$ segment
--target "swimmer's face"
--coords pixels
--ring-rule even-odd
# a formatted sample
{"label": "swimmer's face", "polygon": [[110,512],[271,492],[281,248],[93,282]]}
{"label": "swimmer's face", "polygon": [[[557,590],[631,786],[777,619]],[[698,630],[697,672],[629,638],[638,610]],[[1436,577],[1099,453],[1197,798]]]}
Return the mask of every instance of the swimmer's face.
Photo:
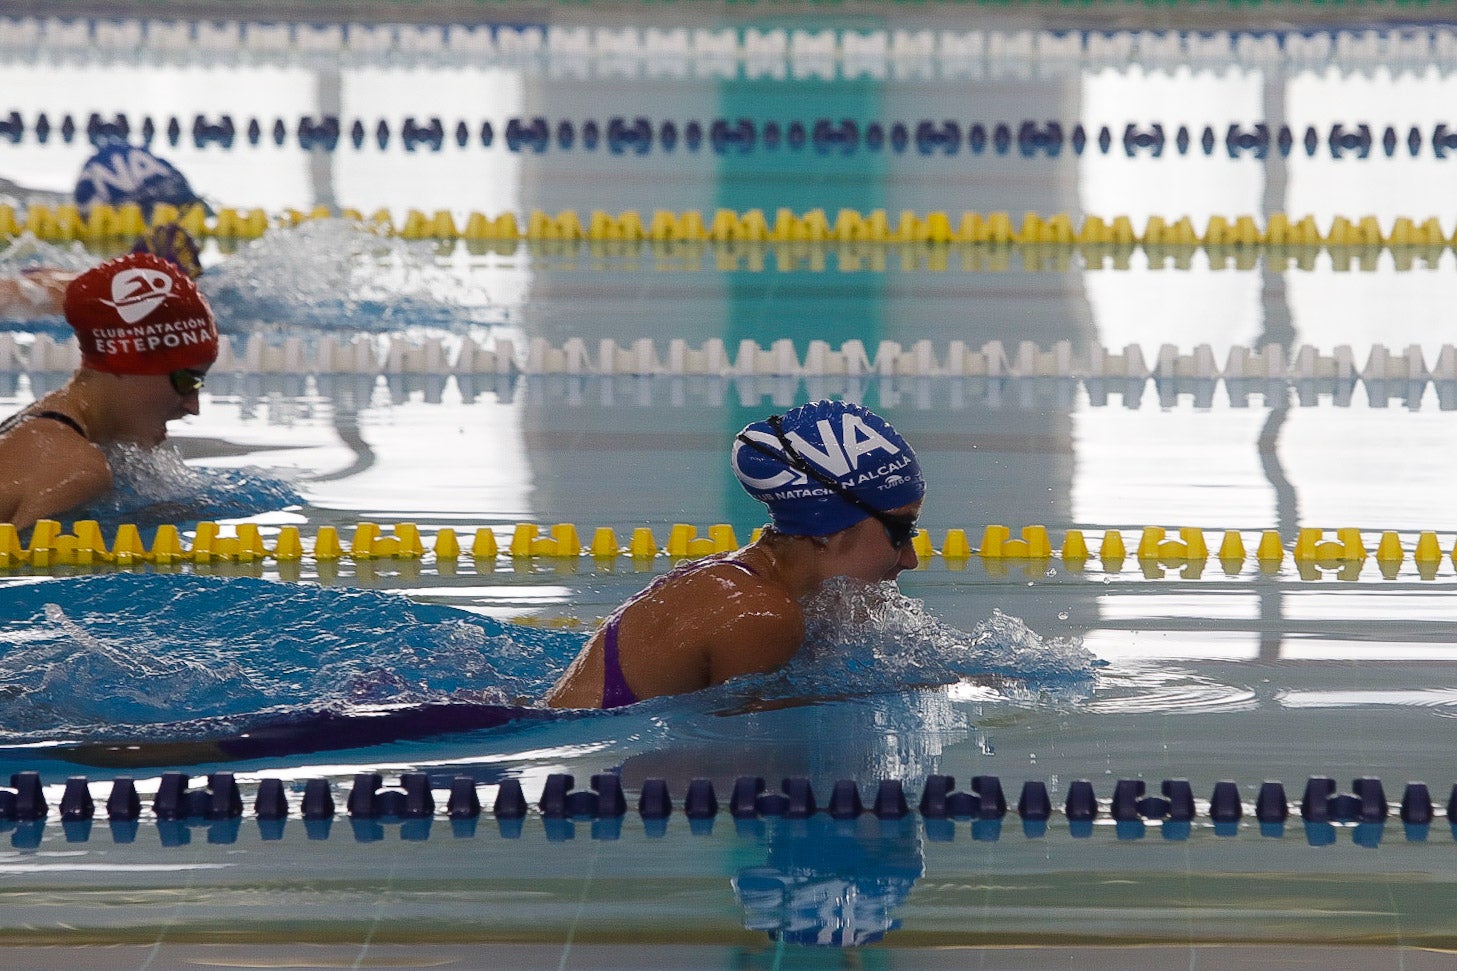
{"label": "swimmer's face", "polygon": [[180,394],[170,375],[131,375],[122,379],[127,385],[125,398],[116,421],[116,440],[151,448],[160,445],[166,438],[167,422],[200,413],[199,395],[196,390]]}
{"label": "swimmer's face", "polygon": [[[850,577],[867,582],[879,582],[893,580],[904,570],[916,568],[919,561],[912,542],[907,542],[899,548],[893,546],[886,526],[878,519],[870,517],[832,536],[826,548],[828,554],[835,557],[833,575]],[[920,515],[923,501],[919,501],[888,511],[888,515],[898,518],[914,519]]]}

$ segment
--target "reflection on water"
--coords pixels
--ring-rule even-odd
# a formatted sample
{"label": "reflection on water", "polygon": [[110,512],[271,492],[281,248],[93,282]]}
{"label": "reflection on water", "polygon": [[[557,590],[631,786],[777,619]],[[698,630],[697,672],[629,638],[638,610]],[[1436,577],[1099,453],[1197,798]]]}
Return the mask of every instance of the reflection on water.
{"label": "reflection on water", "polygon": [[772,940],[805,945],[847,947],[873,943],[900,925],[893,915],[924,871],[919,827],[913,818],[885,821],[866,818],[844,822],[817,815],[805,820],[777,819],[740,824],[758,831],[769,852],[763,864],[741,868],[733,880],[734,892],[744,910],[744,927],[767,933]]}

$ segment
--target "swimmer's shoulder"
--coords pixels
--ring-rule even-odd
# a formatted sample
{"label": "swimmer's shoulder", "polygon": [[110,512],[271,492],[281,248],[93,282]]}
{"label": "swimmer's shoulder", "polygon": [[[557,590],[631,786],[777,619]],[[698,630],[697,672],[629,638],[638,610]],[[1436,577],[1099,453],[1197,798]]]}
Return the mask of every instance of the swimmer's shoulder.
{"label": "swimmer's shoulder", "polygon": [[113,487],[113,473],[105,454],[100,448],[61,422],[33,417],[18,424],[0,438],[0,505],[9,521],[27,525],[36,519],[52,517],[104,495]]}
{"label": "swimmer's shoulder", "polygon": [[798,610],[797,601],[783,585],[775,580],[765,565],[741,557],[737,554],[725,554],[686,565],[680,581],[685,589],[692,589],[719,598],[737,599],[750,598]]}
{"label": "swimmer's shoulder", "polygon": [[722,633],[746,625],[763,627],[766,619],[787,630],[801,630],[803,625],[802,608],[791,592],[765,572],[756,571],[755,564],[735,561],[727,555],[708,560],[694,561],[663,577],[633,602],[628,622],[640,630],[644,621],[650,629],[673,629],[678,637],[688,642],[713,641]]}
{"label": "swimmer's shoulder", "polygon": [[775,585],[760,583],[735,599],[710,628],[707,656],[711,683],[718,683],[743,675],[769,672],[786,664],[803,645],[805,630],[803,611],[796,599]]}
{"label": "swimmer's shoulder", "polygon": [[802,644],[804,629],[803,610],[796,597],[763,566],[730,555],[719,559],[701,572],[718,602],[710,628],[713,638],[741,657],[745,654],[759,658],[743,670],[766,670],[784,662]]}
{"label": "swimmer's shoulder", "polygon": [[0,444],[10,456],[18,456],[35,452],[42,466],[53,466],[62,459],[92,465],[110,466],[103,450],[87,437],[80,422],[65,413],[35,406],[18,416],[0,435]]}
{"label": "swimmer's shoulder", "polygon": [[[804,614],[796,599],[780,584],[720,557],[710,561],[698,561],[666,576],[621,614],[624,672],[636,688],[648,687],[651,694],[674,694],[698,689],[742,675],[770,671],[784,664],[798,649],[803,640]],[[642,666],[634,667],[634,645],[653,643],[659,683],[645,682]]]}

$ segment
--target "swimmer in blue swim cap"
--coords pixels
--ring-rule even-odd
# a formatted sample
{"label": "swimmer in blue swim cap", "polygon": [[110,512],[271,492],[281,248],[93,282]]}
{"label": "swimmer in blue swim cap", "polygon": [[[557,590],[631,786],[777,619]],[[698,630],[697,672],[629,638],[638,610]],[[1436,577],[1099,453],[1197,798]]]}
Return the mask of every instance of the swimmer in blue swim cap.
{"label": "swimmer in blue swim cap", "polygon": [[194,205],[207,206],[181,172],[169,162],[141,146],[132,146],[120,138],[101,142],[96,152],[83,165],[74,190],[75,203],[84,215],[95,205],[104,203],[115,207],[135,202],[149,221],[158,203],[170,205],[182,212]]}
{"label": "swimmer in blue swim cap", "polygon": [[737,551],[698,559],[668,572],[617,609],[592,636],[545,700],[554,707],[616,708],[651,697],[696,691],[742,675],[772,671],[789,662],[805,638],[802,601],[830,578],[849,577],[869,583],[892,580],[918,563],[913,541],[926,487],[913,449],[884,419],[858,404],[823,399],[747,425],[735,438],[730,455],[731,469],[749,494],[767,505],[771,521],[757,541]]}

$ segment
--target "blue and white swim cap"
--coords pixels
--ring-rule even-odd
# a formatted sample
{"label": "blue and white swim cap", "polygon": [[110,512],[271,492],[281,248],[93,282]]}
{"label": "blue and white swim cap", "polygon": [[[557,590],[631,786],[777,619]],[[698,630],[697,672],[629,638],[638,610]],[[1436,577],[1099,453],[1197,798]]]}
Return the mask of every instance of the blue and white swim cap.
{"label": "blue and white swim cap", "polygon": [[103,145],[83,166],[76,185],[74,195],[77,206],[84,213],[97,204],[116,206],[136,202],[149,219],[154,204],[165,203],[181,209],[202,202],[181,172],[168,162],[154,155],[145,148],[115,141]]}
{"label": "blue and white swim cap", "polygon": [[823,536],[851,527],[870,515],[859,503],[879,511],[888,511],[922,499],[926,490],[920,466],[910,445],[882,418],[858,404],[823,399],[746,426],[736,438],[730,455],[733,472],[750,495],[767,505],[775,529],[788,535]]}

